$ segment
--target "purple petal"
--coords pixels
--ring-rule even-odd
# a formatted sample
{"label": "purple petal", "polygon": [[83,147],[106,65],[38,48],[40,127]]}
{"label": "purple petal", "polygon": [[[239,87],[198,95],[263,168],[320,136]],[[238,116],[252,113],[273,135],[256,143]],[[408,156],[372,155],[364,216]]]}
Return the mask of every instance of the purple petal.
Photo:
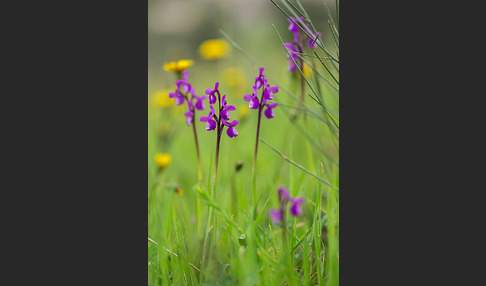
{"label": "purple petal", "polygon": [[269,119],[271,119],[275,117],[275,114],[272,108],[268,108],[264,111],[264,115]]}
{"label": "purple petal", "polygon": [[227,135],[231,138],[236,137],[238,134],[237,130],[233,127],[229,127],[231,128],[228,128],[227,133]]}
{"label": "purple petal", "polygon": [[230,114],[229,110],[225,110],[227,109],[221,111],[221,117],[226,121],[228,121],[230,118]]}
{"label": "purple petal", "polygon": [[222,100],[222,107],[225,108],[226,106],[226,95],[223,95]]}
{"label": "purple petal", "polygon": [[274,224],[278,224],[282,219],[282,215],[280,211],[281,210],[275,209],[269,211],[269,214]]}
{"label": "purple petal", "polygon": [[207,122],[206,126],[206,130],[210,131],[215,130],[216,126],[217,126],[216,122],[212,119],[209,119]]}
{"label": "purple petal", "polygon": [[230,127],[234,127],[238,125],[240,123],[236,120],[233,120],[229,125]]}
{"label": "purple petal", "polygon": [[198,110],[204,110],[204,104],[203,100],[199,99],[198,99],[195,105],[195,108]]}
{"label": "purple petal", "polygon": [[214,94],[213,92],[213,94],[209,94],[209,99],[208,97],[209,104],[215,104],[217,99],[216,100],[216,96]]}
{"label": "purple petal", "polygon": [[294,216],[299,216],[303,213],[302,209],[300,205],[304,202],[304,198],[298,198],[294,200],[293,199],[292,204],[290,209],[290,213]]}
{"label": "purple petal", "polygon": [[273,100],[273,94],[271,90],[267,89],[263,94],[263,98],[266,100]]}
{"label": "purple petal", "polygon": [[251,95],[244,95],[244,98],[242,98],[246,101],[249,101],[255,96]]}
{"label": "purple petal", "polygon": [[235,106],[233,105],[226,105],[225,108],[225,110],[232,111],[236,110]]}
{"label": "purple petal", "polygon": [[249,106],[250,109],[258,109],[259,107],[259,101],[257,97],[253,97],[250,101]]}
{"label": "purple petal", "polygon": [[212,118],[204,116],[203,116],[201,117],[200,118],[201,123],[202,122],[206,122]]}
{"label": "purple petal", "polygon": [[274,108],[278,106],[279,105],[275,102],[271,102],[273,103],[265,104],[268,108]]}
{"label": "purple petal", "polygon": [[175,104],[178,105],[182,105],[184,102],[184,96],[180,95],[177,95],[175,98]]}

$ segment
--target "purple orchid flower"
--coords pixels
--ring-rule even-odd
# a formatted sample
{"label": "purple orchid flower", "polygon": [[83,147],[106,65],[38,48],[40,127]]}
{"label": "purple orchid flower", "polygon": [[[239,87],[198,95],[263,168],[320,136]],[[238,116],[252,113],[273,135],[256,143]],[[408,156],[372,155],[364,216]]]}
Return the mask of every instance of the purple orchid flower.
{"label": "purple orchid flower", "polygon": [[265,87],[265,90],[263,94],[263,98],[265,101],[269,100],[273,100],[273,97],[274,93],[278,93],[278,86],[274,86],[272,87],[268,85],[268,81],[266,78],[264,83]]}
{"label": "purple orchid flower", "polygon": [[228,127],[227,134],[230,138],[236,137],[238,135],[238,131],[234,127],[238,125],[239,122],[237,120],[233,120],[231,123],[227,123],[223,118],[222,120],[223,124],[227,126]]}
{"label": "purple orchid flower", "polygon": [[262,86],[264,82],[264,78],[263,74],[264,68],[262,67],[259,69],[260,71],[259,75],[255,78],[255,85],[254,89],[260,89]]}
{"label": "purple orchid flower", "polygon": [[[312,33],[311,32],[308,34],[312,35],[312,38],[309,38],[307,44],[308,42],[308,46],[312,48],[316,48],[317,46],[317,39],[315,43],[314,41],[316,38],[316,36]],[[318,34],[318,38],[321,38],[322,36],[323,35],[319,32],[316,34]]]}
{"label": "purple orchid flower", "polygon": [[255,93],[251,95],[244,95],[244,98],[242,98],[246,101],[249,101],[249,108],[252,109],[258,109],[260,104],[259,99],[258,101],[257,93]]}
{"label": "purple orchid flower", "polygon": [[175,105],[181,105],[183,104],[185,100],[184,96],[179,93],[181,92],[172,92],[170,93],[169,94],[169,98],[174,98]]}
{"label": "purple orchid flower", "polygon": [[273,110],[278,104],[274,102],[272,103],[265,103],[265,105],[267,108],[264,112],[264,114],[267,118],[268,119],[274,118],[275,116],[274,110]]}
{"label": "purple orchid flower", "polygon": [[269,214],[272,219],[272,221],[274,224],[278,224],[282,219],[282,212],[279,210],[271,210],[270,209]]}
{"label": "purple orchid flower", "polygon": [[296,216],[300,216],[303,212],[301,206],[301,204],[305,201],[304,198],[298,198],[292,200],[292,204],[290,208],[290,211],[291,215]]}
{"label": "purple orchid flower", "polygon": [[221,112],[221,119],[222,117],[225,121],[229,121],[230,117],[230,113],[228,112],[236,110],[235,106],[233,105],[227,105],[226,99],[226,95],[223,95],[222,101],[222,105],[223,109]]}
{"label": "purple orchid flower", "polygon": [[278,195],[280,203],[281,202],[287,202],[291,200],[291,198],[289,192],[285,187],[281,186],[280,186],[278,190]]}
{"label": "purple orchid flower", "polygon": [[[285,43],[284,45],[288,51],[291,56],[287,55],[287,59],[289,62],[289,69],[288,67],[289,72],[294,72],[297,68],[294,61],[301,60],[296,53],[302,53],[303,49],[304,42],[299,41],[300,34],[299,33],[299,26],[295,24],[299,22],[303,23],[301,27],[312,37],[308,38],[307,34],[303,35],[308,39],[305,41],[310,48],[316,48],[317,44],[316,35],[311,32],[309,24],[304,23],[305,18],[301,16],[300,20],[296,18],[290,17],[292,19],[287,19],[290,24],[288,29],[294,34],[294,38],[292,43]],[[317,37],[321,38],[322,34],[319,32],[317,32]]]}
{"label": "purple orchid flower", "polygon": [[198,110],[204,110],[205,106],[204,105],[204,101],[206,98],[206,96],[204,95],[198,96],[193,93],[193,98],[197,99],[195,106],[195,109]]}
{"label": "purple orchid flower", "polygon": [[215,84],[215,88],[213,89],[209,88],[206,90],[206,94],[209,95],[208,102],[209,100],[209,104],[213,104],[216,103],[217,97],[216,99],[215,92],[218,92],[219,94],[219,88],[218,90],[219,84],[219,82],[216,82]]}
{"label": "purple orchid flower", "polygon": [[284,187],[280,186],[278,190],[278,194],[280,205],[279,209],[273,209],[268,212],[274,224],[278,224],[281,221],[285,219],[285,213],[288,203],[291,203],[290,210],[290,214],[293,216],[298,216],[302,215],[303,211],[301,205],[305,202],[305,198],[297,198],[293,199],[290,195],[288,190]]}
{"label": "purple orchid flower", "polygon": [[200,118],[200,121],[205,122],[207,122],[206,126],[206,130],[211,131],[216,129],[217,125],[216,121],[213,120],[213,118],[215,114],[214,109],[212,105],[210,105],[210,107],[211,111],[210,111],[208,116],[204,117],[204,116]]}
{"label": "purple orchid flower", "polygon": [[193,101],[191,100],[187,100],[188,105],[188,109],[184,114],[186,117],[186,122],[189,127],[193,121],[194,113],[192,110],[193,106]]}
{"label": "purple orchid flower", "polygon": [[295,61],[296,63],[298,59],[299,59],[297,54],[295,54],[300,52],[300,51],[294,47],[295,42],[293,43],[285,43],[284,45],[287,49],[290,55],[291,56],[287,55],[287,59],[289,62],[289,69],[288,67],[289,72],[292,72],[296,70],[297,68],[294,62]]}

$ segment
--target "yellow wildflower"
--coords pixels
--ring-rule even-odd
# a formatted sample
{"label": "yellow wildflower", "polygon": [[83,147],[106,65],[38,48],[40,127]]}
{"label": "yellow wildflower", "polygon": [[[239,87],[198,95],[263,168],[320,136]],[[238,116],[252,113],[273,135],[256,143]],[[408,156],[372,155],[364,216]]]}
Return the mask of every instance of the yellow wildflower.
{"label": "yellow wildflower", "polygon": [[182,196],[184,192],[183,193],[183,189],[178,186],[176,186],[175,190],[177,194],[180,194],[178,195]]}
{"label": "yellow wildflower", "polygon": [[174,106],[175,104],[173,99],[169,98],[168,94],[173,90],[159,90],[155,92],[153,97],[155,106],[160,107],[165,107]]}
{"label": "yellow wildflower", "polygon": [[164,64],[164,70],[173,72],[177,73],[181,73],[189,67],[193,65],[193,61],[191,60],[187,60],[183,59],[176,62],[169,62]]}
{"label": "yellow wildflower", "polygon": [[[310,78],[310,69],[308,65],[304,62],[303,65],[302,72],[306,78]],[[300,71],[299,73],[297,69],[297,75],[300,79]]]}
{"label": "yellow wildflower", "polygon": [[163,153],[159,153],[155,155],[155,161],[159,168],[159,169],[163,169],[168,166],[171,160],[171,156],[169,154]]}
{"label": "yellow wildflower", "polygon": [[249,113],[249,107],[246,105],[241,105],[239,108],[240,118],[243,119],[247,117]]}
{"label": "yellow wildflower", "polygon": [[223,79],[226,84],[231,87],[235,87],[243,85],[245,81],[244,72],[241,68],[235,67],[237,68],[228,68],[223,71]]}
{"label": "yellow wildflower", "polygon": [[213,39],[205,41],[199,46],[199,53],[206,59],[214,59],[221,58],[227,55],[228,51],[229,53],[230,46],[228,42],[224,40],[220,39]]}

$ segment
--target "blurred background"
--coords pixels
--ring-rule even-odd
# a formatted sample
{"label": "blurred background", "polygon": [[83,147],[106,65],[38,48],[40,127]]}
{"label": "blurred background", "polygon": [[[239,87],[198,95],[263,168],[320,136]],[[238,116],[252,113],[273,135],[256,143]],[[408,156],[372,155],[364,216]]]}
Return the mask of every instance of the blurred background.
{"label": "blurred background", "polygon": [[[162,69],[164,62],[176,61],[182,59],[192,59],[196,63],[189,70],[191,75],[199,77],[203,75],[210,81],[216,81],[224,70],[231,67],[238,67],[242,77],[248,80],[254,77],[255,69],[251,69],[251,65],[239,52],[232,50],[222,59],[216,61],[206,59],[198,52],[198,48],[205,40],[223,38],[219,31],[221,29],[251,55],[258,65],[265,66],[274,77],[288,76],[287,69],[286,54],[280,44],[279,39],[272,26],[273,23],[281,34],[284,41],[292,41],[292,36],[288,31],[288,23],[284,14],[268,0],[148,0],[148,78],[149,92],[155,89],[172,87],[173,81],[173,75]],[[306,9],[316,28],[324,34],[325,45],[333,45],[333,40],[327,41],[325,37],[329,30],[327,24],[328,16],[325,4],[332,13],[335,13],[335,1],[301,0],[302,4]],[[217,68],[218,73],[212,72],[208,75],[207,68]],[[201,93],[208,87],[202,86],[196,93]],[[275,2],[282,7],[278,0]],[[251,74],[246,73],[251,70]]]}

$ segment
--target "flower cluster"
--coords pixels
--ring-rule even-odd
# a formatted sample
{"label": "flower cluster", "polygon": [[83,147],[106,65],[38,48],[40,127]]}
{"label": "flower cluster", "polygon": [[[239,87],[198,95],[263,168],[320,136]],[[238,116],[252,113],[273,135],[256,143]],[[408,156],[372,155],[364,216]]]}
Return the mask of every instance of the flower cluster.
{"label": "flower cluster", "polygon": [[[169,97],[174,99],[176,105],[182,105],[187,100],[188,110],[184,114],[186,117],[186,122],[188,126],[192,124],[195,110],[204,110],[204,101],[206,97],[205,95],[199,96],[196,95],[193,88],[190,83],[188,83],[187,71],[184,70],[182,74],[183,75],[182,79],[177,80],[176,83],[177,88],[175,92],[169,93]],[[189,94],[192,96],[189,98]]]}
{"label": "flower cluster", "polygon": [[301,205],[304,201],[304,198],[294,198],[296,199],[291,198],[289,192],[286,188],[281,186],[278,190],[278,194],[280,203],[280,209],[274,209],[269,211],[269,215],[270,215],[274,224],[277,224],[284,219],[287,203],[291,203],[290,210],[291,216],[299,216],[303,213]]}
{"label": "flower cluster", "polygon": [[[229,121],[231,117],[230,112],[236,110],[235,105],[228,105],[226,99],[226,95],[223,95],[222,100],[219,91],[219,82],[215,82],[215,89],[207,88],[206,92],[210,106],[210,111],[208,116],[202,116],[199,121],[206,122],[206,130],[210,131],[215,130],[218,126],[218,134],[223,131],[224,126],[228,127],[227,134],[230,138],[237,137],[238,133],[235,127],[238,125],[238,121],[234,119],[231,123]],[[216,116],[214,107],[213,106],[217,101],[219,99],[219,118]],[[218,97],[215,97],[217,93]]]}
{"label": "flower cluster", "polygon": [[[287,56],[287,60],[289,61],[289,71],[291,72],[296,70],[297,68],[294,62],[297,62],[298,57],[297,53],[303,53],[303,44],[299,40],[300,37],[299,28],[296,24],[299,20],[296,18],[291,17],[291,19],[287,19],[290,24],[288,29],[294,34],[294,38],[292,43],[285,43],[284,45],[289,52],[290,56]],[[305,29],[312,38],[310,38],[305,35],[307,39],[307,46],[311,48],[317,48],[316,37],[321,38],[322,34],[318,31],[317,36],[313,34],[308,24],[305,24]],[[302,22],[304,22],[305,18],[301,17]]]}
{"label": "flower cluster", "polygon": [[[255,83],[253,87],[254,92],[250,95],[244,95],[244,100],[249,102],[249,109],[261,109],[264,105],[266,108],[264,112],[265,116],[269,119],[274,118],[275,114],[273,109],[279,105],[275,102],[269,103],[268,101],[274,99],[274,94],[278,92],[278,86],[269,86],[268,81],[263,74],[264,68],[261,66],[259,75],[255,79]],[[258,97],[258,90],[262,88],[262,96],[260,101]]]}

